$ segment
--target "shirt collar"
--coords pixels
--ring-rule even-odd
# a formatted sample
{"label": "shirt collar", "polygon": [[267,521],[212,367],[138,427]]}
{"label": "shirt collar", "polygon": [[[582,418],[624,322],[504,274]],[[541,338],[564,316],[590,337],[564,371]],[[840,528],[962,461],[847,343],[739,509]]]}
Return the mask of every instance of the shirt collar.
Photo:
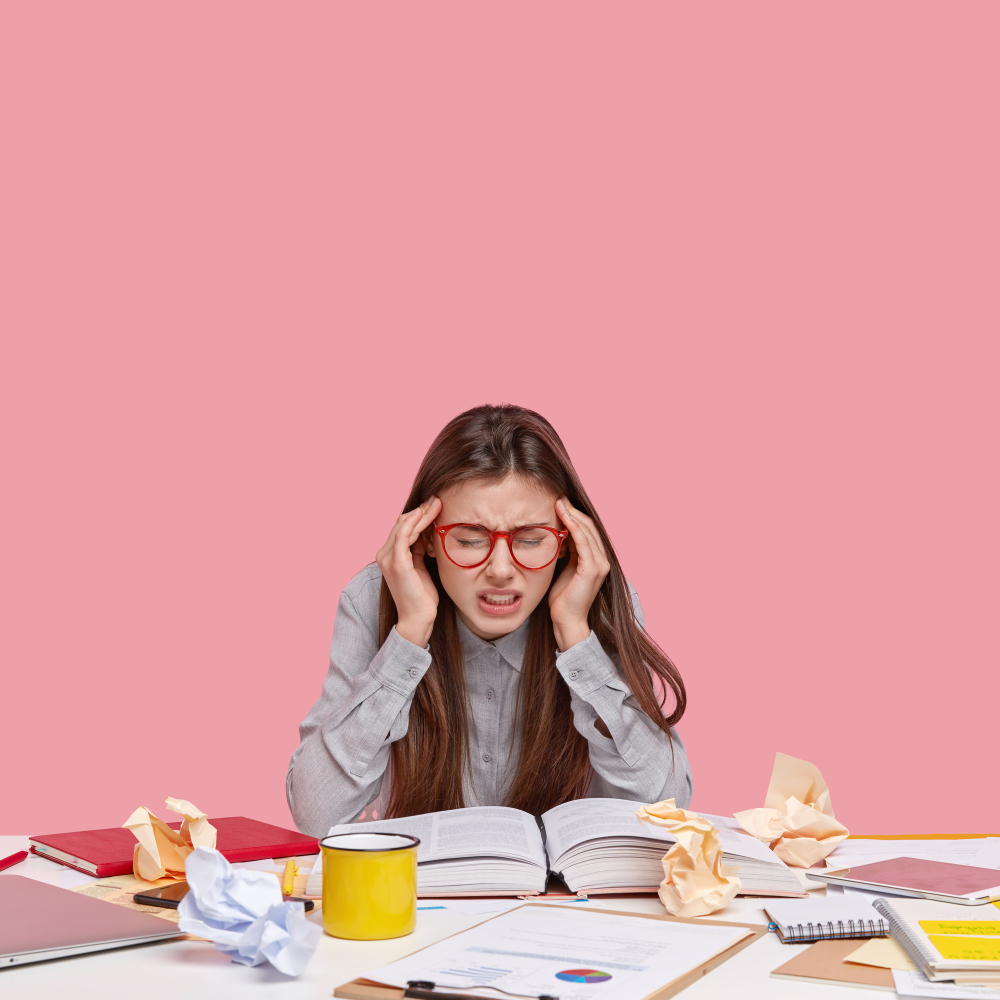
{"label": "shirt collar", "polygon": [[464,623],[460,617],[456,615],[463,651],[467,660],[495,648],[509,665],[520,672],[527,645],[527,639],[530,626],[530,616],[514,631],[503,636],[493,643],[487,642],[474,634]]}

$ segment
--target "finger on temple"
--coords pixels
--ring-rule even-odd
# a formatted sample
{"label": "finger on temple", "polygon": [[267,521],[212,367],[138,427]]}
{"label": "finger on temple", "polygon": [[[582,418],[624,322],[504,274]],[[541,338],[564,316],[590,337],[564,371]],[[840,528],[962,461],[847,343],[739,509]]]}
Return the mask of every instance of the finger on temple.
{"label": "finger on temple", "polygon": [[605,554],[605,551],[602,539],[593,522],[588,519],[584,526],[590,539],[592,547],[596,554]]}

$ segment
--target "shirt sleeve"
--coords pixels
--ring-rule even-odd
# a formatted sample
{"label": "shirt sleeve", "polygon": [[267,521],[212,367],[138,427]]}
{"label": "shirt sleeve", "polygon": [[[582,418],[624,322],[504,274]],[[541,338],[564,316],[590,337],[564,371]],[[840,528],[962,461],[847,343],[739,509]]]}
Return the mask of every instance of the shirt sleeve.
{"label": "shirt sleeve", "polygon": [[[570,689],[575,729],[587,739],[594,776],[590,796],[620,798],[650,803],[673,797],[678,807],[685,808],[690,804],[693,787],[691,770],[682,741],[672,727],[669,736],[645,714],[615,663],[603,648],[593,630],[588,637],[557,656],[557,668]],[[639,626],[644,622],[637,594],[631,590]],[[603,735],[594,725],[600,718],[607,727],[611,738]]]}
{"label": "shirt sleeve", "polygon": [[321,696],[300,726],[300,744],[292,756],[286,780],[286,795],[294,821],[300,830],[316,837],[325,836],[332,825],[353,821],[379,793],[389,757],[391,743],[405,736],[413,694],[431,662],[430,650],[412,644],[393,629],[380,648],[377,639],[377,589],[382,577],[378,575],[373,602],[371,578],[362,589],[350,584],[340,598],[335,620],[329,667]]}

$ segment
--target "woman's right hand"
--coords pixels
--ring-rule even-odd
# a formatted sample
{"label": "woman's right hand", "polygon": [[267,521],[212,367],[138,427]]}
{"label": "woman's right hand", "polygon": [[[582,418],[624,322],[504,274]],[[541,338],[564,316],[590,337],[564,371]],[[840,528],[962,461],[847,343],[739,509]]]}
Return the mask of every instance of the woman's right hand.
{"label": "woman's right hand", "polygon": [[376,555],[376,561],[390,590],[398,610],[397,632],[405,639],[421,647],[427,646],[436,616],[439,594],[424,564],[425,548],[422,533],[433,521],[441,509],[441,501],[433,496],[419,507],[399,517],[385,543]]}

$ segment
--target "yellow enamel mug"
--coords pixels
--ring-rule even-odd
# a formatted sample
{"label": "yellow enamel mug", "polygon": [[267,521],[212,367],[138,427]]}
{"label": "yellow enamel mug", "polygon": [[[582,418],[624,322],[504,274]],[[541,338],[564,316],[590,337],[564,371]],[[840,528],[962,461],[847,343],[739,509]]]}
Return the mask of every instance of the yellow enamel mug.
{"label": "yellow enamel mug", "polygon": [[417,876],[417,850],[420,840],[414,836],[386,833],[345,833],[326,837],[319,842],[322,852],[322,916],[325,933],[336,937],[355,940],[373,940],[399,937],[412,933],[416,924]]}

